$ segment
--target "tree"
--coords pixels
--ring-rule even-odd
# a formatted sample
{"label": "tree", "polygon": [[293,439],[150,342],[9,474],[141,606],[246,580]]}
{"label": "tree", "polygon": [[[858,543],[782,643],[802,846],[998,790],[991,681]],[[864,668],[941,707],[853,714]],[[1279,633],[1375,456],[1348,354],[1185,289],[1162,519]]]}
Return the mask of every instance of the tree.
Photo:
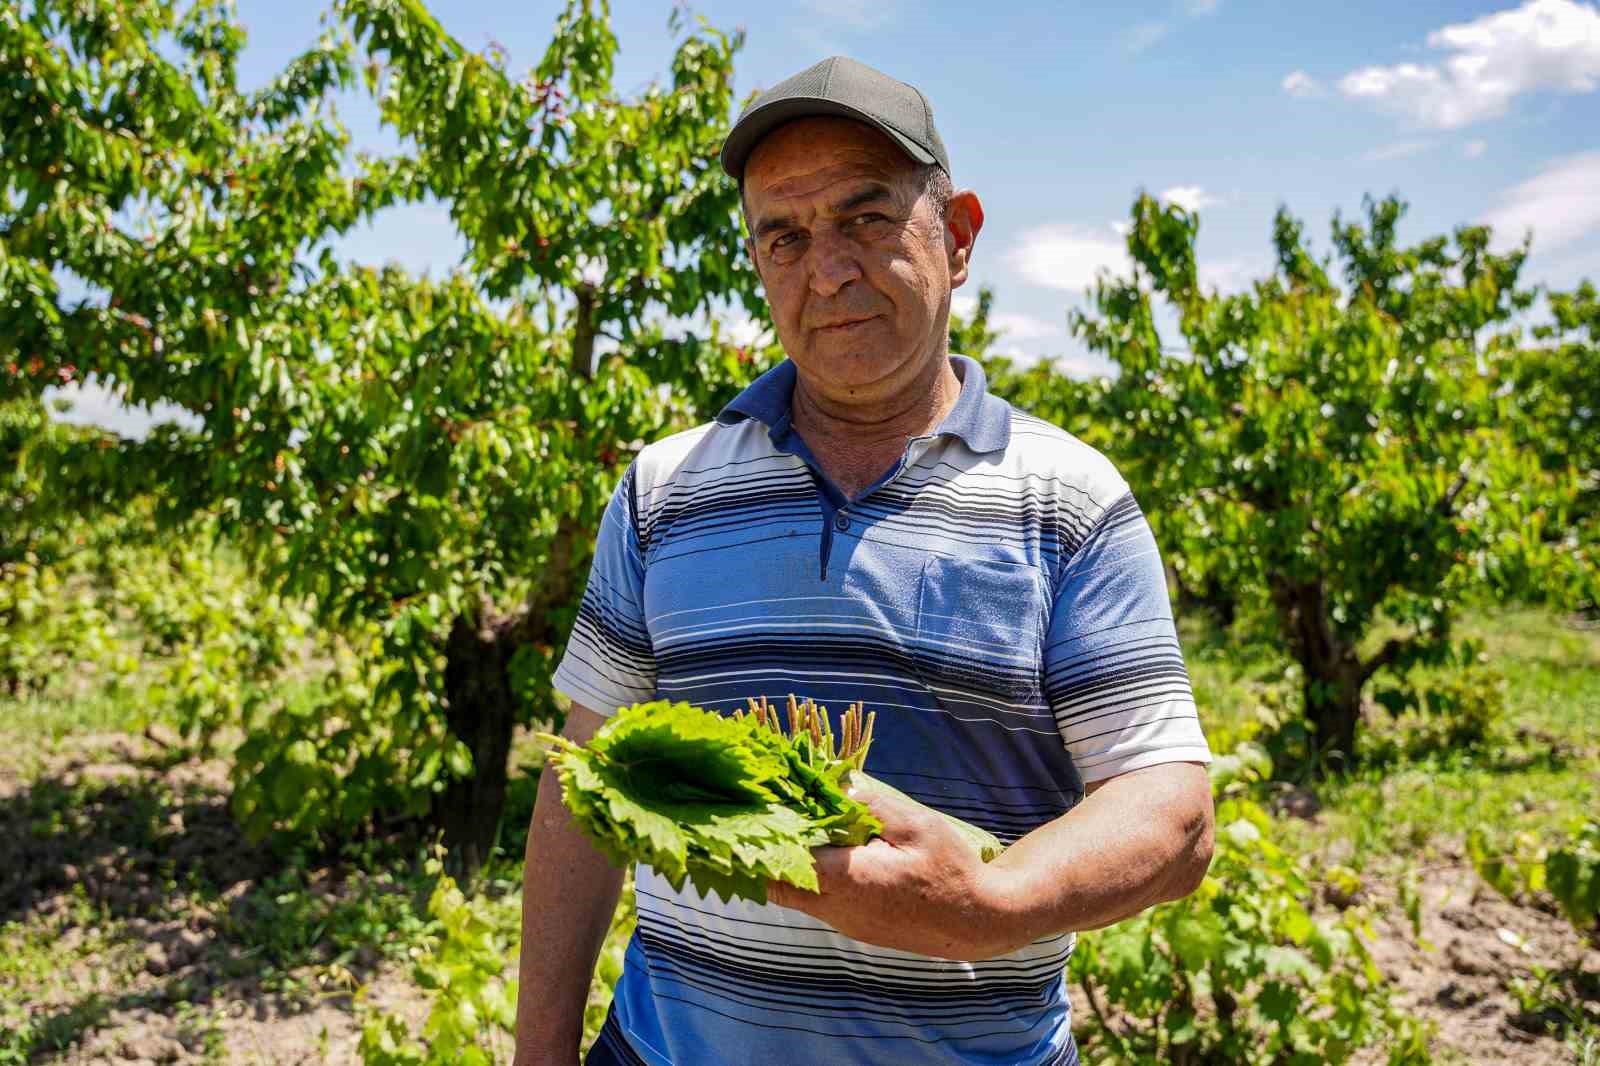
{"label": "tree", "polygon": [[[240,92],[233,72],[244,37],[227,8],[203,1],[182,12],[143,0],[93,6],[43,0],[0,12],[0,48],[15,61],[0,109],[0,298],[12,323],[0,344],[4,396],[32,397],[69,367],[137,402],[165,400],[193,412],[201,428],[161,427],[143,442],[62,446],[42,455],[58,507],[117,507],[145,492],[175,530],[203,523],[239,546],[269,589],[313,603],[319,624],[348,635],[363,654],[370,686],[309,713],[250,720],[234,768],[236,806],[250,828],[320,829],[385,813],[432,814],[465,866],[477,867],[495,838],[514,726],[554,715],[547,679],[576,607],[599,514],[624,464],[641,443],[703,417],[764,359],[726,342],[716,322],[732,301],[760,314],[753,274],[740,258],[737,191],[715,168],[717,141],[731,106],[731,62],[740,41],[702,25],[680,35],[669,83],[623,99],[609,81],[616,42],[593,0],[570,2],[537,69],[514,82],[497,51],[468,53],[411,0],[347,0],[326,36],[259,93]],[[445,204],[469,248],[464,263],[439,281],[340,263],[328,243],[389,206],[432,198]],[[405,149],[391,158],[353,154],[328,97],[355,84],[359,69]],[[704,336],[674,337],[669,320],[700,316]],[[64,297],[61,276],[78,278],[88,297]]]}
{"label": "tree", "polygon": [[1565,502],[1566,520],[1551,524],[1546,539],[1552,561],[1565,579],[1556,588],[1568,605],[1600,609],[1600,298],[1593,283],[1585,281],[1571,291],[1547,294],[1551,321],[1534,328],[1536,343],[1522,348],[1514,373],[1513,390],[1517,414],[1513,427],[1520,445],[1537,453],[1544,471],[1569,482],[1573,491]]}
{"label": "tree", "polygon": [[[1513,320],[1535,296],[1518,284],[1526,249],[1494,255],[1486,228],[1469,227],[1407,247],[1396,236],[1404,208],[1397,200],[1369,201],[1361,222],[1333,221],[1334,256],[1320,260],[1311,255],[1300,223],[1281,210],[1274,224],[1276,270],[1246,293],[1227,295],[1203,289],[1196,274],[1196,216],[1143,195],[1134,203],[1128,246],[1135,266],[1130,277],[1101,277],[1090,310],[1073,314],[1074,332],[1120,367],[1107,404],[1118,458],[1147,511],[1162,518],[1165,545],[1199,581],[1214,580],[1260,606],[1302,669],[1305,710],[1319,754],[1353,755],[1366,684],[1382,669],[1400,677],[1413,665],[1452,654],[1451,623],[1459,597],[1526,561],[1530,545],[1553,516],[1545,505],[1559,489],[1505,427],[1512,410],[1507,388],[1520,350]],[[1162,338],[1156,298],[1170,303],[1186,348],[1170,348]],[[1335,259],[1343,271],[1342,284],[1330,275]]]}
{"label": "tree", "polygon": [[1104,380],[1079,380],[1066,375],[1052,359],[1042,359],[1020,368],[1011,358],[992,352],[993,345],[1005,335],[1003,329],[992,328],[989,323],[994,301],[994,290],[985,284],[978,291],[977,302],[968,316],[951,310],[949,323],[950,351],[977,359],[984,365],[988,389],[1017,407],[1064,428],[1103,449],[1106,445],[1102,420],[1095,415],[1107,389]]}

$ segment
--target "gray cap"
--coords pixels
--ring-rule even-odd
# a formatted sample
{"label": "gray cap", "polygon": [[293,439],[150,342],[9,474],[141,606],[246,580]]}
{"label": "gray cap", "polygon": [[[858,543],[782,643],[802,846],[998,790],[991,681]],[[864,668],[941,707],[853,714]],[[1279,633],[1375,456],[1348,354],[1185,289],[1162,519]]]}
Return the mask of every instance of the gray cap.
{"label": "gray cap", "polygon": [[721,166],[731,176],[741,181],[745,165],[757,143],[778,126],[801,117],[831,115],[855,119],[872,125],[896,142],[911,158],[923,164],[938,164],[948,175],[950,167],[947,151],[934,125],[931,105],[919,90],[848,57],[836,56],[822,61],[762,93],[744,109],[725,140],[720,153]]}

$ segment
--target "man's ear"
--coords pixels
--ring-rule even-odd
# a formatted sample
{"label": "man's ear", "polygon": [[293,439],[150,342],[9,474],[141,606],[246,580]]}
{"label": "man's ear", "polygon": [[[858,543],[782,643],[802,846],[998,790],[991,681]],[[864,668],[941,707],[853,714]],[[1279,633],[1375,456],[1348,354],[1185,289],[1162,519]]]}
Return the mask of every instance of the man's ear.
{"label": "man's ear", "polygon": [[984,212],[977,194],[968,188],[953,193],[948,204],[945,235],[951,289],[958,287],[967,280],[973,247],[984,222]]}

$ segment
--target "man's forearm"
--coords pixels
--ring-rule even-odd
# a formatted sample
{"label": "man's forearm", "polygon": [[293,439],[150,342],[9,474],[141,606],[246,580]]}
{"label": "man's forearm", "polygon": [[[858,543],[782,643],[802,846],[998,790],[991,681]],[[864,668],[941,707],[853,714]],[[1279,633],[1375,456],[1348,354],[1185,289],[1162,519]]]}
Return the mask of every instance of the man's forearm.
{"label": "man's forearm", "polygon": [[1190,762],[1154,766],[1107,781],[1071,811],[1018,840],[991,864],[999,919],[995,930],[1001,950],[1010,950],[1054,933],[1095,929],[1115,923],[1160,902],[1181,898],[1197,888],[1209,865],[1213,840],[1212,807],[1205,767]]}
{"label": "man's forearm", "polygon": [[[554,770],[542,774],[529,833],[525,860],[515,1066],[576,1066],[584,1011],[595,962],[609,926],[624,873],[610,865],[576,829],[560,799],[560,787]],[[601,719],[585,711],[593,720],[569,721],[568,737],[579,742],[586,740]]]}

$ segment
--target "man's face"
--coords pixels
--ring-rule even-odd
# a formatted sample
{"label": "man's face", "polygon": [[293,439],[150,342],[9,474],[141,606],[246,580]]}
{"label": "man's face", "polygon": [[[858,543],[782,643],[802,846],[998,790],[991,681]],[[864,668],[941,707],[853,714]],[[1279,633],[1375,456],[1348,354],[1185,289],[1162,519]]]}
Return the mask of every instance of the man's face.
{"label": "man's face", "polygon": [[944,349],[950,289],[965,279],[965,251],[955,257],[958,277],[952,278],[954,242],[924,190],[919,167],[885,136],[865,124],[842,118],[818,117],[790,122],[763,139],[749,158],[745,170],[745,198],[752,256],[764,285],[780,340],[789,356],[808,379],[853,394],[878,391],[914,377],[922,363]]}

